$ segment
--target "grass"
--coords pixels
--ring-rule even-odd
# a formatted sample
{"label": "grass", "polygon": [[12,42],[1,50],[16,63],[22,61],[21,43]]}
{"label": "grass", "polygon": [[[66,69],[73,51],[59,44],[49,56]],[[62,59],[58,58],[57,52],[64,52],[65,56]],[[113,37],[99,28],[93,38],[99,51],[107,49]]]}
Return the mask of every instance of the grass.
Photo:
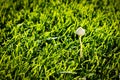
{"label": "grass", "polygon": [[[40,1],[34,0],[16,0],[18,1],[12,0],[1,0],[0,3],[0,42],[0,79],[21,80],[42,79],[55,80],[59,80],[63,79],[67,80],[80,79],[84,77],[88,80],[109,80],[107,79],[114,80],[119,79],[120,69],[120,10],[119,6],[120,2],[119,0],[101,0],[103,1],[95,0],[77,0],[73,1],[69,0],[38,0]],[[83,49],[83,57],[84,58],[80,59],[79,49],[80,49],[79,43],[80,44],[78,37],[75,33],[76,29],[81,26],[86,30],[86,34],[82,37]]]}

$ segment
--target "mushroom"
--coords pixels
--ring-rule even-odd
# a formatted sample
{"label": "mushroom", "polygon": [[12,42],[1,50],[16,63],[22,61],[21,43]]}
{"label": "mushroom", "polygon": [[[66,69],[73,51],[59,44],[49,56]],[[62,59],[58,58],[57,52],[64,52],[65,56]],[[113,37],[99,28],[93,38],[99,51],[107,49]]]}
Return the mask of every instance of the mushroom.
{"label": "mushroom", "polygon": [[76,34],[79,36],[83,36],[85,33],[85,29],[84,29],[81,27],[80,27],[76,30]]}
{"label": "mushroom", "polygon": [[76,30],[76,34],[79,36],[80,44],[80,57],[82,58],[83,57],[82,48],[82,43],[81,38],[84,34],[85,36],[85,29],[84,29],[81,27],[80,27]]}

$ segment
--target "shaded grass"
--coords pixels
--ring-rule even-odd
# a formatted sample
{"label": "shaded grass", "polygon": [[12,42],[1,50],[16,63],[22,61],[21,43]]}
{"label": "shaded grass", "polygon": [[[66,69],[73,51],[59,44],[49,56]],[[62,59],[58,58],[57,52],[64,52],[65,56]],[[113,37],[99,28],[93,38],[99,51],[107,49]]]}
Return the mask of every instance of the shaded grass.
{"label": "shaded grass", "polygon": [[[1,45],[0,50],[0,78],[3,79],[64,79],[68,80],[77,79],[85,77],[90,80],[97,79],[117,79],[120,77],[118,76],[120,69],[120,24],[119,26],[120,20],[120,13],[119,4],[120,2],[116,0],[116,1],[112,0],[110,1],[106,0],[100,1],[96,0],[96,1],[92,0],[88,1],[88,0],[81,1],[75,0],[77,1],[69,1],[71,0],[64,1],[60,0],[52,1],[47,0],[39,1],[35,1],[27,0],[23,1],[19,0],[18,1],[10,0],[6,1],[2,0],[0,2],[0,19],[1,17],[0,24],[1,27],[0,32],[0,41]],[[80,60],[79,53],[79,41],[78,37],[75,33],[75,30],[81,25],[86,31],[86,35],[82,38],[83,46],[83,52],[84,58]],[[78,74],[71,74],[75,72]],[[66,73],[60,73],[65,71]],[[68,74],[67,72],[72,72]]]}

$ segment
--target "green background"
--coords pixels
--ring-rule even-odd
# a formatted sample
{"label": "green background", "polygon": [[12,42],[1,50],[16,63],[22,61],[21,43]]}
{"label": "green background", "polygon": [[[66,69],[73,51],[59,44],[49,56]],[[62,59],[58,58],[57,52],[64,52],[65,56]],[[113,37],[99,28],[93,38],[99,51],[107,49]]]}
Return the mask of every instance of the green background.
{"label": "green background", "polygon": [[[0,80],[8,79],[13,80],[11,79],[18,80],[58,80],[76,80],[84,78],[88,80],[115,80],[119,79],[120,69],[120,1],[118,0],[61,0],[0,0]],[[80,46],[79,37],[75,33],[75,32],[79,26],[85,29],[85,34],[82,38],[83,48],[83,58],[80,58]]]}

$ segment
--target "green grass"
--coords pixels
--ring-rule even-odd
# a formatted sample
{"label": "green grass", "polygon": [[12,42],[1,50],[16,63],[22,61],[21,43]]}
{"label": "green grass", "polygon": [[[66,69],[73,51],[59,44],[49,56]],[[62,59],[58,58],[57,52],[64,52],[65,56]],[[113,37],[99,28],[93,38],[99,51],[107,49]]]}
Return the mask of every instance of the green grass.
{"label": "green grass", "polygon": [[[118,0],[101,0],[103,1],[95,0],[74,0],[76,1],[68,0],[38,0],[40,1],[34,0],[0,0],[0,79],[3,80],[8,79],[13,80],[11,79],[18,80],[35,80],[40,79],[40,80],[44,79],[49,80],[77,80],[84,77],[88,80],[115,80],[119,79],[120,69],[120,5],[119,7],[120,1]],[[75,33],[76,29],[80,26],[86,30],[86,34],[82,37],[83,49],[83,58],[80,58],[80,44],[78,36]]]}

